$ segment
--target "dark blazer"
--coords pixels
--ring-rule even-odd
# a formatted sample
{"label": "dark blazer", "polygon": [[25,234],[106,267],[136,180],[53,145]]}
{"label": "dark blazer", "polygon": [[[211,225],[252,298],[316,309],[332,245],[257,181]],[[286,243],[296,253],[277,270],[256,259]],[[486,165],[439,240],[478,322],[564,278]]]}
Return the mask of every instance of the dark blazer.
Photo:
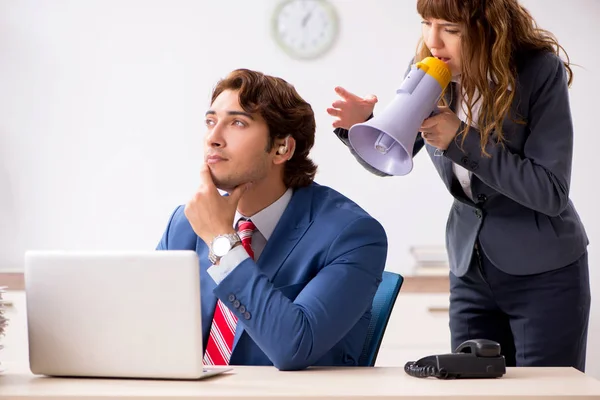
{"label": "dark blazer", "polygon": [[234,365],[272,365],[283,370],[295,370],[313,366],[357,366],[367,335],[373,299],[381,281],[387,255],[387,236],[381,224],[348,198],[328,187],[314,184],[296,190],[258,260],[247,259],[240,264],[217,286],[206,270],[211,266],[207,246],[194,232],[180,206],[174,210],[157,250],[195,250],[199,256],[200,268],[203,344],[205,349],[218,297],[235,314],[238,320],[230,363]]}
{"label": "dark blazer", "polygon": [[[570,109],[566,72],[560,57],[550,53],[538,53],[520,57],[516,62],[517,68],[516,90],[511,113],[525,119],[525,124],[519,124],[508,118],[503,121],[503,129],[506,139],[504,147],[491,143],[487,147],[490,158],[481,154],[478,130],[470,127],[461,150],[462,135],[458,135],[443,155],[436,155],[435,148],[426,144],[418,133],[413,154],[425,147],[438,172],[454,199],[447,222],[446,243],[451,271],[458,276],[464,275],[468,268],[477,238],[484,253],[496,267],[507,273],[517,275],[535,274],[560,268],[574,262],[584,253],[589,242],[584,228],[569,196],[573,148],[573,127]],[[471,188],[475,202],[466,196],[452,170],[452,161],[472,172]],[[456,87],[452,84],[446,94],[451,107],[455,111]],[[388,175],[371,167],[350,149],[361,164],[379,177]],[[349,147],[348,131],[337,128],[334,133]],[[465,124],[461,123],[460,132]]]}

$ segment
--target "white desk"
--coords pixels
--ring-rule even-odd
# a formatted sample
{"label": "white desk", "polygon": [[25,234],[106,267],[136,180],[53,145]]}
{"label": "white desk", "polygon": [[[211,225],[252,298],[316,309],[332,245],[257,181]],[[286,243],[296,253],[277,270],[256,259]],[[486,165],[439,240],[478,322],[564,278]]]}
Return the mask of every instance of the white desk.
{"label": "white desk", "polygon": [[538,399],[600,399],[600,382],[571,368],[509,368],[503,378],[486,380],[460,380],[446,381],[433,378],[421,379],[407,376],[401,367],[314,369],[296,372],[281,372],[272,367],[235,367],[233,371],[201,381],[177,381],[50,378],[34,376],[26,371],[20,372],[7,370],[0,377],[0,399],[72,399],[85,400],[116,399],[149,399],[156,400],[197,398],[204,400],[217,399],[224,400],[284,398],[288,400],[312,398],[325,399],[460,399],[497,400],[510,398],[531,400]]}

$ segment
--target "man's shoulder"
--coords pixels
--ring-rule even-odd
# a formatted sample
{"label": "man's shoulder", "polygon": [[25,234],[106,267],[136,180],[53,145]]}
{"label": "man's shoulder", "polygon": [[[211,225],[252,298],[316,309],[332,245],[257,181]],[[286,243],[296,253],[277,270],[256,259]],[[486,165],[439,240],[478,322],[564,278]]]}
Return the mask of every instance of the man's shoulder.
{"label": "man's shoulder", "polygon": [[163,239],[165,242],[166,248],[171,249],[194,249],[197,237],[185,214],[185,205],[178,205],[172,212],[168,222],[166,230],[165,230]]}
{"label": "man's shoulder", "polygon": [[375,220],[369,213],[354,201],[347,196],[336,190],[328,186],[313,182],[310,186],[305,189],[312,191],[313,212],[315,219],[328,216],[333,218],[354,219],[366,218]]}
{"label": "man's shoulder", "polygon": [[[315,183],[304,189],[311,194],[310,207],[305,210],[310,213],[309,217],[311,221],[310,234],[318,238],[314,245],[328,247],[335,243],[339,249],[346,251],[351,248],[357,248],[368,244],[379,244],[383,250],[387,245],[387,234],[382,224],[354,201],[345,195],[330,187]],[[305,200],[302,196],[299,200]]]}
{"label": "man's shoulder", "polygon": [[176,224],[187,224],[189,227],[189,223],[186,216],[185,215],[185,205],[181,204],[176,206],[172,212],[170,219],[170,223],[171,225]]}

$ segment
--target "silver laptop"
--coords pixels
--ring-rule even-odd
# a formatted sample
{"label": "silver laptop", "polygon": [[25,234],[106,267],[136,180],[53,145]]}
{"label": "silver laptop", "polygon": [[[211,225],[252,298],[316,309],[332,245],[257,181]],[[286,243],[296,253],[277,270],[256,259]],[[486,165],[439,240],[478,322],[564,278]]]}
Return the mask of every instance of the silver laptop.
{"label": "silver laptop", "polygon": [[25,255],[25,276],[30,368],[33,374],[53,376],[166,379],[199,379],[222,373],[230,369],[225,367],[204,368],[202,361],[203,354],[198,256],[192,251],[100,252],[29,251]]}

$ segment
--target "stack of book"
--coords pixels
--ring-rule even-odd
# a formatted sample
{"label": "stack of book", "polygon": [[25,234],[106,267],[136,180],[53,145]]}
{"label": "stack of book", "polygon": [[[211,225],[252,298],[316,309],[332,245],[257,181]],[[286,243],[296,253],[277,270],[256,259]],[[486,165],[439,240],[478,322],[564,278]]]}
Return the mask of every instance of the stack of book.
{"label": "stack of book", "polygon": [[0,287],[0,372],[2,372],[1,357],[2,343],[2,339],[4,335],[5,330],[7,323],[7,319],[5,318],[3,300],[3,294],[5,289],[4,287]]}
{"label": "stack of book", "polygon": [[413,269],[413,274],[423,276],[434,276],[447,275],[449,270],[447,253],[444,246],[411,246],[410,252],[414,259],[415,263]]}

